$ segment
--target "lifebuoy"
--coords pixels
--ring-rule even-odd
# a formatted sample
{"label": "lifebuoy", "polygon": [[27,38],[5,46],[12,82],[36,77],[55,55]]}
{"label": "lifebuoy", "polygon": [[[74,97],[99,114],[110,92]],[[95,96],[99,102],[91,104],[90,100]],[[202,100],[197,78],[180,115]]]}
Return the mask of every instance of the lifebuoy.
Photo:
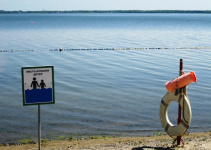
{"label": "lifebuoy", "polygon": [[[192,114],[189,100],[188,99],[184,94],[178,94],[176,97],[174,93],[171,93],[167,92],[167,93],[163,98],[161,101],[160,108],[160,119],[162,126],[164,129],[168,134],[169,135],[173,137],[176,136],[180,136],[184,134],[188,128],[191,122]],[[173,125],[170,121],[168,117],[168,113],[167,112],[169,104],[173,101],[175,101],[179,103],[183,111],[183,117],[180,123],[176,126]]]}

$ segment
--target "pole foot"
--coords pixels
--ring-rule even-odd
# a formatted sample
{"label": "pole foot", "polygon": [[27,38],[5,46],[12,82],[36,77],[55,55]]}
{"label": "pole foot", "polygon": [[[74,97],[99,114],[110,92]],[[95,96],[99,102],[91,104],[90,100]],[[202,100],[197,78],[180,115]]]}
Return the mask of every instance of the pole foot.
{"label": "pole foot", "polygon": [[[177,138],[175,138],[172,144],[173,147],[180,146],[184,147],[185,143],[183,139],[182,140],[181,136],[177,136]],[[177,140],[177,145],[176,143]]]}

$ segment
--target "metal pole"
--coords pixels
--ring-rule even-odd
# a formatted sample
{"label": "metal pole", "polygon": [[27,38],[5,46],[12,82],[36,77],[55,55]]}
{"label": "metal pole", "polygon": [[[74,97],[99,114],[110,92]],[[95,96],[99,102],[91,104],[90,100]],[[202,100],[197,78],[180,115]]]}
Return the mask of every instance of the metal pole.
{"label": "metal pole", "polygon": [[[179,125],[182,119],[181,116],[181,107],[179,103],[178,112],[178,123]],[[183,59],[180,59],[180,67],[179,76],[183,75],[182,74],[181,72],[183,69]],[[180,145],[181,137],[182,136],[177,136],[177,145]],[[182,92],[182,89],[180,89],[180,92]]]}
{"label": "metal pole", "polygon": [[38,104],[38,150],[41,150],[41,127],[40,114],[40,104]]}

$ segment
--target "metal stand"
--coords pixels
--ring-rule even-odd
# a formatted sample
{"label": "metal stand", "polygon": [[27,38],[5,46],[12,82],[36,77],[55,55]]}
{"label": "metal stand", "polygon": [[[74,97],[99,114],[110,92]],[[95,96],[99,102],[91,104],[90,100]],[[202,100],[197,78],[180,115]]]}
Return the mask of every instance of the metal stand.
{"label": "metal stand", "polygon": [[[178,125],[179,125],[182,119],[181,116],[181,107],[179,103],[178,112]],[[180,59],[180,67],[179,76],[183,75],[182,74],[183,66],[183,59]],[[180,143],[182,140],[181,136],[177,136],[177,145],[180,145]],[[183,88],[179,89],[180,94],[182,91],[183,93]]]}
{"label": "metal stand", "polygon": [[40,104],[38,104],[38,150],[41,150],[41,127],[40,114]]}

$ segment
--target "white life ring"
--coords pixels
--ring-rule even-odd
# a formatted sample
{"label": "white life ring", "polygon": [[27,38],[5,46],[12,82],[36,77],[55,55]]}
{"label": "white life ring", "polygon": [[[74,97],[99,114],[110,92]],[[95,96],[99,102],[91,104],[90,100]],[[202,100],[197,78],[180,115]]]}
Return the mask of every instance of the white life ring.
{"label": "white life ring", "polygon": [[[192,114],[189,100],[188,99],[184,94],[178,94],[176,97],[174,93],[171,93],[167,92],[167,93],[163,98],[160,105],[160,119],[162,126],[164,129],[168,134],[169,135],[173,137],[176,136],[180,136],[184,134],[188,128],[191,122]],[[180,123],[176,126],[173,125],[170,121],[168,117],[168,113],[167,112],[169,104],[173,101],[175,101],[179,103],[183,111],[183,117]]]}

